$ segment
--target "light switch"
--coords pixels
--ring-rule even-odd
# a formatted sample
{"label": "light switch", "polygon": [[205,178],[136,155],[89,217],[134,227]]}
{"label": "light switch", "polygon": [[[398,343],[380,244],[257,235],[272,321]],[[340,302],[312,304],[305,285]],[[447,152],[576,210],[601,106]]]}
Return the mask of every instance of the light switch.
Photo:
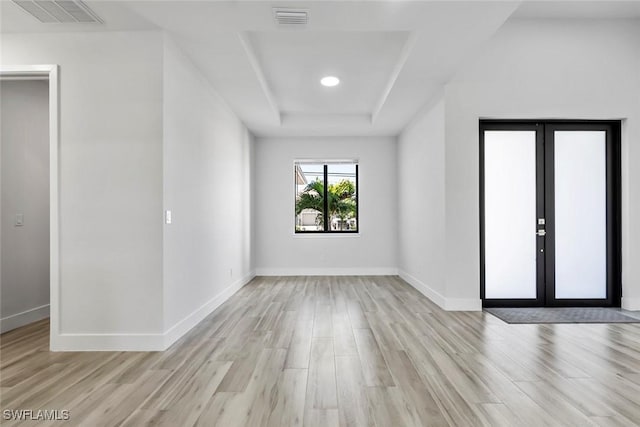
{"label": "light switch", "polygon": [[15,217],[15,226],[23,226],[24,224],[24,214],[20,213],[17,213]]}
{"label": "light switch", "polygon": [[165,223],[167,224],[171,224],[172,222],[172,214],[171,210],[166,210],[165,213]]}

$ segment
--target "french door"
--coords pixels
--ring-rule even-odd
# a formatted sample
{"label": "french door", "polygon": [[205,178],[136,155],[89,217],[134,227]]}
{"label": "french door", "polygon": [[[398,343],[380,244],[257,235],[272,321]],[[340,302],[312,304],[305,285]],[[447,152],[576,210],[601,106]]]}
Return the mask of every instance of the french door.
{"label": "french door", "polygon": [[620,306],[620,121],[501,121],[481,120],[480,125],[480,183],[481,297],[485,307],[508,306]]}

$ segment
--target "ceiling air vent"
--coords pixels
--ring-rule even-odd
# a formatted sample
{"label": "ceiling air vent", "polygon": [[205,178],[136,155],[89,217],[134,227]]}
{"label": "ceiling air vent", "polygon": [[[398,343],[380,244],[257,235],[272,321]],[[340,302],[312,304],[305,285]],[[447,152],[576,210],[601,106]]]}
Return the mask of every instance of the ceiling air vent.
{"label": "ceiling air vent", "polygon": [[304,9],[273,8],[274,16],[276,23],[280,26],[303,26],[307,24],[308,20],[308,11]]}
{"label": "ceiling air vent", "polygon": [[13,0],[14,3],[43,23],[104,23],[86,4],[79,0]]}

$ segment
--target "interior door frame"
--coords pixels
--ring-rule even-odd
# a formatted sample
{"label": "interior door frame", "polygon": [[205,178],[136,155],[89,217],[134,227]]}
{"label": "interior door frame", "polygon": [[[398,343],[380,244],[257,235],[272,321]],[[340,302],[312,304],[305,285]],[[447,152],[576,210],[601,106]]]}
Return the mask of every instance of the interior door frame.
{"label": "interior door frame", "polygon": [[[481,119],[479,123],[479,153],[480,255],[480,296],[483,307],[537,307],[541,306],[558,307],[562,306],[605,307],[620,307],[621,297],[621,121],[613,120],[497,120]],[[546,223],[544,227],[547,233],[545,237],[536,239],[537,267],[537,297],[533,299],[485,299],[485,222],[484,211],[485,205],[484,182],[485,175],[484,166],[484,133],[488,130],[536,130],[536,209],[537,218],[545,218]],[[554,182],[553,167],[548,168],[544,165],[553,165],[553,134],[555,130],[606,130],[607,218],[607,299],[555,299],[555,263]]]}
{"label": "interior door frame", "polygon": [[43,65],[0,65],[0,80],[47,80],[49,87],[49,203],[50,271],[50,292],[49,313],[50,317],[49,346],[50,351],[58,351],[63,350],[61,345],[60,314],[60,207],[59,199],[60,191],[59,155],[60,139],[60,97],[59,66],[55,64],[47,64]]}

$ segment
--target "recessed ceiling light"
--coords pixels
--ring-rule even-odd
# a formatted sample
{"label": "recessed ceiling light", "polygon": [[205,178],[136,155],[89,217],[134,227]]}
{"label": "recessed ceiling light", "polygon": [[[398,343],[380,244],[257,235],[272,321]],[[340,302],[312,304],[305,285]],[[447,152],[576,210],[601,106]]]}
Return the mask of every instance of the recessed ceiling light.
{"label": "recessed ceiling light", "polygon": [[340,81],[337,77],[333,76],[326,76],[321,79],[321,84],[326,87],[332,87],[337,86],[340,82]]}

